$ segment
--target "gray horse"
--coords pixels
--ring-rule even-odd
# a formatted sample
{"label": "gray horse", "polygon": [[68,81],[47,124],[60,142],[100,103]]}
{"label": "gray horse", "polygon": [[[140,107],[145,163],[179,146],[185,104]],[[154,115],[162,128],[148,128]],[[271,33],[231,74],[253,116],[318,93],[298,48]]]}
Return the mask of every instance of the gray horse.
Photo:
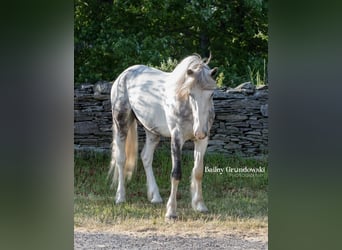
{"label": "gray horse", "polygon": [[144,65],[135,65],[125,70],[115,81],[111,90],[111,99],[113,123],[113,136],[112,157],[109,174],[113,173],[113,185],[118,183],[116,195],[116,203],[125,202],[125,191],[124,182],[127,177],[129,180],[136,165],[138,148],[137,143],[137,120],[144,126],[146,133],[146,143],[141,153],[142,160],[146,174],[148,190],[147,197],[153,203],[163,202],[156,183],[152,168],[152,164],[154,151],[159,141],[160,136],[171,137],[172,170],[171,175],[171,192],[167,204],[166,218],[177,218],[176,209],[177,205],[176,196],[178,185],[181,178],[181,153],[184,142],[188,140],[194,140],[194,166],[191,179],[192,206],[196,211],[207,212],[208,210],[203,200],[202,191],[203,159],[208,143],[208,135],[214,119],[213,93],[216,86],[214,78],[218,68],[210,69],[208,65],[210,58],[206,61],[196,54],[182,60],[170,74]]}

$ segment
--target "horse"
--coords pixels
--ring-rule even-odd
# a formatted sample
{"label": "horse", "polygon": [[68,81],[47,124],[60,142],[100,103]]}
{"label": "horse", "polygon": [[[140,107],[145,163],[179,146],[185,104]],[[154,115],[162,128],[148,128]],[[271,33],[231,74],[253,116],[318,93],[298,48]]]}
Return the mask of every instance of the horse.
{"label": "horse", "polygon": [[191,176],[192,209],[205,213],[208,209],[203,201],[202,188],[203,166],[203,159],[208,143],[209,132],[215,118],[213,99],[213,94],[216,87],[215,76],[217,72],[217,68],[210,69],[209,65],[211,54],[207,60],[201,58],[197,53],[183,59],[172,72],[166,72],[143,65],[134,65],[123,71],[113,83],[111,91],[111,103],[113,123],[113,134],[112,151],[109,175],[113,175],[112,186],[118,184],[114,203],[118,204],[126,201],[124,181],[130,180],[137,162],[138,147],[137,134],[137,120],[144,127],[146,134],[146,142],[141,152],[141,157],[147,180],[147,197],[151,203],[161,203],[162,199],[152,170],[153,155],[161,137],[171,137],[171,156],[172,160],[171,183],[171,192],[166,207],[165,217],[171,219],[177,218],[176,210],[177,206],[176,196],[179,182],[182,176],[181,165],[181,153],[184,142],[188,140],[194,140],[194,165]]}

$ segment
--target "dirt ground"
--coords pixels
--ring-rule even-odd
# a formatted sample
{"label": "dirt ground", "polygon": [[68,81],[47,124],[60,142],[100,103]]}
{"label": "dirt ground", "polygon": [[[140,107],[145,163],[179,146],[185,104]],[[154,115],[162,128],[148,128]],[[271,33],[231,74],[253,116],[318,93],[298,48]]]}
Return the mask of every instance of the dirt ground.
{"label": "dirt ground", "polygon": [[133,232],[129,232],[97,231],[89,230],[82,228],[75,228],[74,237],[74,249],[156,249],[172,250],[177,249],[238,249],[249,250],[254,249],[261,250],[268,249],[267,242],[267,233],[251,233],[245,234],[240,232],[224,233],[217,233],[214,231],[210,233],[194,233],[184,234],[184,232],[169,234],[167,235],[162,232],[159,232],[147,229]]}

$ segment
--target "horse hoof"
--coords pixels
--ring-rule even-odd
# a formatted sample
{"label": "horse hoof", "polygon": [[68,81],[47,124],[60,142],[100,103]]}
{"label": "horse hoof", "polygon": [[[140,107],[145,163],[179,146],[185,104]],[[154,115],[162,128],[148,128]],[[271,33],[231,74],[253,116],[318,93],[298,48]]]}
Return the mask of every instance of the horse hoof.
{"label": "horse hoof", "polygon": [[121,204],[125,202],[125,199],[117,199],[115,202],[116,205]]}
{"label": "horse hoof", "polygon": [[195,208],[195,210],[201,213],[209,213],[209,211],[207,207],[203,204],[199,203]]}
{"label": "horse hoof", "polygon": [[159,198],[153,198],[151,201],[152,204],[158,204],[163,202],[162,198],[158,197]]}
{"label": "horse hoof", "polygon": [[177,215],[166,215],[165,218],[166,221],[173,221],[177,220],[178,216],[177,218]]}

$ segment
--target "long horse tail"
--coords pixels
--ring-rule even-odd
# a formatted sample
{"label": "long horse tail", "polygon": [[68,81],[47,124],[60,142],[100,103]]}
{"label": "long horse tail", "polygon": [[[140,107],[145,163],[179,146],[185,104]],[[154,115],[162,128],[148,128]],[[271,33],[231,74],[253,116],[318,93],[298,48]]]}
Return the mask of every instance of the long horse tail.
{"label": "long horse tail", "polygon": [[124,168],[124,175],[127,180],[130,181],[133,173],[137,165],[138,144],[137,125],[137,124],[136,120],[134,120],[128,130],[125,147],[126,159],[126,160]]}
{"label": "long horse tail", "polygon": [[[125,148],[125,153],[126,157],[124,169],[124,178],[130,181],[133,173],[136,168],[137,162],[138,146],[137,123],[135,119],[130,126],[128,130],[126,139]],[[113,142],[112,147],[112,156],[110,164],[109,172],[108,173],[108,177],[112,175],[113,173],[113,177],[111,187],[112,189],[117,184],[118,180],[118,170],[116,165],[115,152],[115,145]]]}

